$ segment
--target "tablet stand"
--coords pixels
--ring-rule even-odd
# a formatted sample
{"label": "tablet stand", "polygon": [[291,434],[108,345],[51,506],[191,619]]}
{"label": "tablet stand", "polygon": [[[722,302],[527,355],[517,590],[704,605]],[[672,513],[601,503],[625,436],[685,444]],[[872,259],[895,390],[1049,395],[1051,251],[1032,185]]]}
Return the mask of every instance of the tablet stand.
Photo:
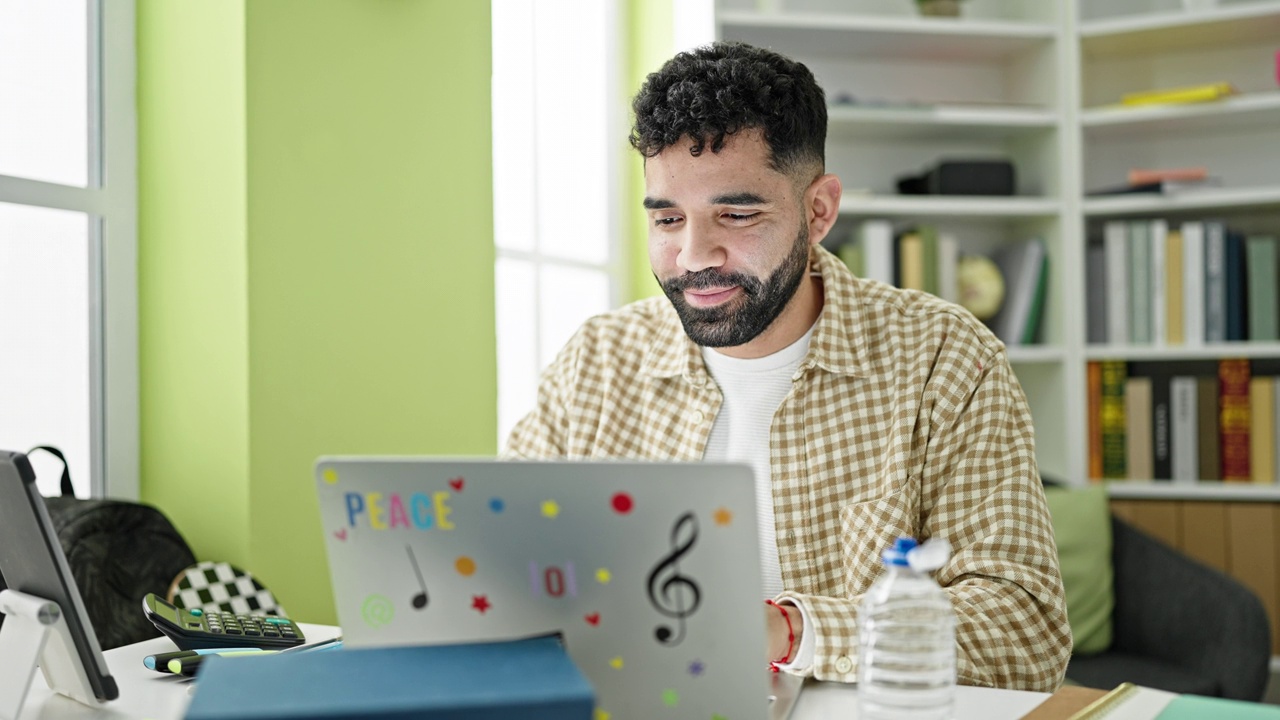
{"label": "tablet stand", "polygon": [[0,590],[0,610],[6,617],[0,628],[0,658],[4,658],[6,670],[0,674],[0,720],[16,720],[29,691],[36,667],[40,667],[50,688],[87,705],[99,704],[90,685],[59,607],[56,603],[10,589]]}

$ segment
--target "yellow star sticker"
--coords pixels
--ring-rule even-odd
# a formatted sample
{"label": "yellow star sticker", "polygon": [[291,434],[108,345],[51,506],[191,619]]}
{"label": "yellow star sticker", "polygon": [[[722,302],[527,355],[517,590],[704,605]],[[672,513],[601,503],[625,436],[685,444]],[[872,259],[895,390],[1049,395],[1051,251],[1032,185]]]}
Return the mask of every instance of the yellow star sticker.
{"label": "yellow star sticker", "polygon": [[323,478],[326,483],[331,485],[337,483],[338,477],[336,471],[330,468],[323,471]]}
{"label": "yellow star sticker", "polygon": [[622,658],[619,656],[613,658],[609,663],[613,668],[619,670],[623,668],[624,663]]}
{"label": "yellow star sticker", "polygon": [[608,584],[611,580],[611,575],[610,570],[603,568],[597,570],[595,576],[598,582],[602,584]]}
{"label": "yellow star sticker", "polygon": [[560,506],[554,500],[549,500],[542,503],[541,510],[544,517],[553,518],[557,517],[560,511]]}
{"label": "yellow star sticker", "polygon": [[722,507],[714,512],[714,520],[717,525],[726,526],[732,523],[732,512],[727,509]]}
{"label": "yellow star sticker", "polygon": [[611,714],[601,709],[597,708],[595,714],[595,720],[610,720]]}

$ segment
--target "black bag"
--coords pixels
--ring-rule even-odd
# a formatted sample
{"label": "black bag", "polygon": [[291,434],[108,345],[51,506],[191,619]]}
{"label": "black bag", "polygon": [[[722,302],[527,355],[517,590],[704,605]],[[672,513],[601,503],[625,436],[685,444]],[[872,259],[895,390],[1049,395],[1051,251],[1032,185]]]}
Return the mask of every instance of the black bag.
{"label": "black bag", "polygon": [[[75,499],[64,456],[55,448],[41,446],[32,450],[45,450],[64,460],[64,469],[61,481],[62,496],[45,498],[51,519],[99,642],[104,650],[160,636],[159,631],[142,613],[142,599],[149,591],[165,597],[171,583],[181,571],[195,562],[195,557],[184,539],[164,514],[152,506],[139,503],[101,499]],[[0,576],[0,589],[6,586]]]}

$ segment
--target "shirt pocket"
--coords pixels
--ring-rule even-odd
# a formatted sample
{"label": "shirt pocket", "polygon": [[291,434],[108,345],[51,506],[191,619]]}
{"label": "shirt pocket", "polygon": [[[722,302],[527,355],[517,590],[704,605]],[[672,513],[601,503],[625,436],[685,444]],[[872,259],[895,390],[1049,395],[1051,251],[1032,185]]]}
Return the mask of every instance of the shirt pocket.
{"label": "shirt pocket", "polygon": [[915,536],[916,529],[902,497],[896,494],[888,497],[845,505],[840,510],[841,532],[840,544],[845,596],[851,598],[866,592],[880,573],[882,565],[880,555],[900,536]]}

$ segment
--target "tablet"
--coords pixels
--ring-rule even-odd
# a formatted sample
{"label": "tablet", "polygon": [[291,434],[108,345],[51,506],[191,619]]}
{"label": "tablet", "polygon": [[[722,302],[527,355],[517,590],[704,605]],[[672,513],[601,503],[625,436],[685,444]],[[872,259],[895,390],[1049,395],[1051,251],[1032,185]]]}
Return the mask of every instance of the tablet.
{"label": "tablet", "polygon": [[[118,697],[117,683],[108,673],[107,666],[44,502],[36,486],[35,474],[26,456],[17,452],[0,451],[0,572],[9,588],[57,603],[76,648],[76,653],[96,698],[104,701]],[[58,690],[54,677],[49,684]]]}

